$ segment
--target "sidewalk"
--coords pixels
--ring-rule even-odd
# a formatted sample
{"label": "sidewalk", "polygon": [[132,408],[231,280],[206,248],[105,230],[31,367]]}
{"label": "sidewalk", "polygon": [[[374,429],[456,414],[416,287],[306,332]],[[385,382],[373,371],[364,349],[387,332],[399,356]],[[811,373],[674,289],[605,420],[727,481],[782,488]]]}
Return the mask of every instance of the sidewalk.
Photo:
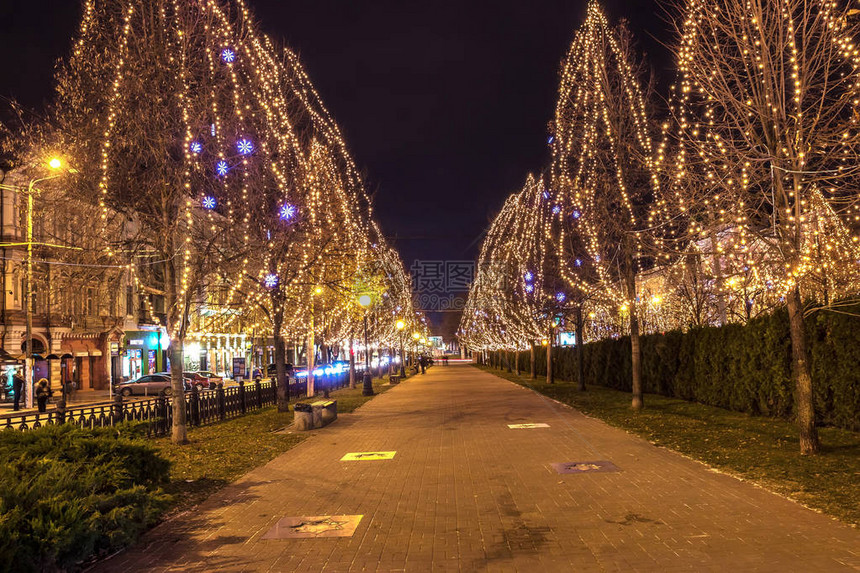
{"label": "sidewalk", "polygon": [[[74,400],[67,401],[67,408],[77,408],[95,404],[111,404],[110,390],[77,390]],[[21,407],[18,411],[13,410],[14,403],[10,401],[8,402],[0,402],[0,419],[32,413],[38,413],[37,407],[29,408],[23,408],[24,402],[22,398]],[[51,411],[56,408],[56,404],[61,398],[61,392],[55,389],[52,397],[47,406],[47,411]]]}
{"label": "sidewalk", "polygon": [[[720,473],[583,415],[518,386],[466,365],[439,366],[401,384],[311,437],[297,447],[218,492],[200,506],[149,532],[138,545],[97,566],[96,571],[464,571],[743,571],[847,571],[860,569],[860,532],[761,489]],[[261,539],[284,516],[364,515],[352,537],[303,539]],[[558,474],[552,463],[611,461],[622,471]],[[341,462],[347,452],[397,451],[391,460]],[[507,424],[542,423],[550,427],[511,430]]]}

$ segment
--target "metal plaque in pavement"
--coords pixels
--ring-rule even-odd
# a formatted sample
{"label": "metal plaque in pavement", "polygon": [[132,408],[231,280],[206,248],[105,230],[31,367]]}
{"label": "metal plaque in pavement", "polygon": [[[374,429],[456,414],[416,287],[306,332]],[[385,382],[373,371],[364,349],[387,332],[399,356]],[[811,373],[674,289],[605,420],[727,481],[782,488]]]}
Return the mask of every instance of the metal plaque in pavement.
{"label": "metal plaque in pavement", "polygon": [[552,465],[559,474],[572,474],[595,473],[617,472],[622,471],[610,461],[583,461],[577,462],[553,463]]}
{"label": "metal plaque in pavement", "polygon": [[333,516],[286,517],[279,520],[261,539],[295,539],[341,537],[349,537],[353,535],[363,515],[335,515]]}
{"label": "metal plaque in pavement", "polygon": [[393,459],[397,451],[379,451],[377,452],[354,452],[348,453],[342,457],[340,461],[365,461],[386,460]]}

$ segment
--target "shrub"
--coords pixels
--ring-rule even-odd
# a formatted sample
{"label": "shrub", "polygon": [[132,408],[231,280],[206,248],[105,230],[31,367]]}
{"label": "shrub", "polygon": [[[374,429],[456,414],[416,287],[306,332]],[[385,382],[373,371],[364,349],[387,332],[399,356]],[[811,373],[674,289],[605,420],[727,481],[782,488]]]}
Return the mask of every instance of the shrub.
{"label": "shrub", "polygon": [[[781,309],[770,315],[757,318],[744,325],[735,324],[642,336],[642,372],[644,391],[752,414],[788,418],[793,417],[793,385],[791,379],[791,349],[787,311]],[[860,320],[855,316],[822,311],[806,319],[817,423],[860,431]],[[631,391],[631,366],[629,337],[586,343],[583,350],[586,383],[626,391]],[[576,353],[574,348],[553,349],[557,378],[571,380],[576,378]],[[546,374],[545,350],[536,353],[536,371],[540,377]],[[519,359],[528,371],[529,352],[524,352]],[[848,309],[856,315],[860,307]]]}
{"label": "shrub", "polygon": [[0,433],[0,545],[0,571],[58,571],[75,569],[91,556],[103,554],[130,543],[146,528],[152,525],[167,505],[169,498],[158,487],[169,478],[169,463],[158,455],[150,445],[124,437],[123,432],[132,428],[86,430],[69,424],[26,431],[7,430]]}

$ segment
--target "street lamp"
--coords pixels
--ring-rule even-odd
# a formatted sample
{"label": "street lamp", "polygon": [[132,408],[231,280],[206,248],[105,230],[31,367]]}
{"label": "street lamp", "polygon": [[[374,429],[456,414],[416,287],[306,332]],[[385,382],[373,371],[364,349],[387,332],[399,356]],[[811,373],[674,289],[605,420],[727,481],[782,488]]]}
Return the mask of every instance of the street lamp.
{"label": "street lamp", "polygon": [[364,318],[364,335],[365,357],[365,369],[363,377],[363,387],[362,396],[371,396],[375,394],[372,386],[372,376],[370,372],[370,362],[368,338],[368,322],[367,309],[371,306],[372,300],[370,296],[366,294],[360,296],[358,300],[360,306],[365,309]]}
{"label": "street lamp", "polygon": [[[26,239],[27,253],[25,267],[24,303],[25,313],[25,340],[25,404],[27,408],[33,407],[32,334],[32,292],[33,229],[33,219],[34,195],[41,192],[35,186],[36,184],[62,176],[65,172],[76,173],[72,168],[61,173],[41,178],[30,179],[26,189],[7,185],[0,184],[0,189],[27,194],[27,214]],[[63,168],[63,162],[60,158],[54,157],[47,162],[48,167],[55,171]],[[13,246],[20,245],[20,243],[10,243],[1,246]]]}
{"label": "street lamp", "polygon": [[405,328],[406,324],[403,320],[398,320],[396,323],[396,327],[400,334],[400,377],[405,379],[404,351],[404,347],[403,332]]}

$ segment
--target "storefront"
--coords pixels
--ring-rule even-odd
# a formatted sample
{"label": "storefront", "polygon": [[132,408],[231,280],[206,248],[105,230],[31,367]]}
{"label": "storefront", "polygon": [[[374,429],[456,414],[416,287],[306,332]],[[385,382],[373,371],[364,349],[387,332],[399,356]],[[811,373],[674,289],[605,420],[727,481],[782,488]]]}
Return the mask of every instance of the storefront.
{"label": "storefront", "polygon": [[169,360],[166,353],[170,341],[163,330],[144,330],[142,331],[127,331],[124,338],[122,351],[120,355],[121,371],[122,377],[126,379],[134,379],[144,375],[169,370]]}

